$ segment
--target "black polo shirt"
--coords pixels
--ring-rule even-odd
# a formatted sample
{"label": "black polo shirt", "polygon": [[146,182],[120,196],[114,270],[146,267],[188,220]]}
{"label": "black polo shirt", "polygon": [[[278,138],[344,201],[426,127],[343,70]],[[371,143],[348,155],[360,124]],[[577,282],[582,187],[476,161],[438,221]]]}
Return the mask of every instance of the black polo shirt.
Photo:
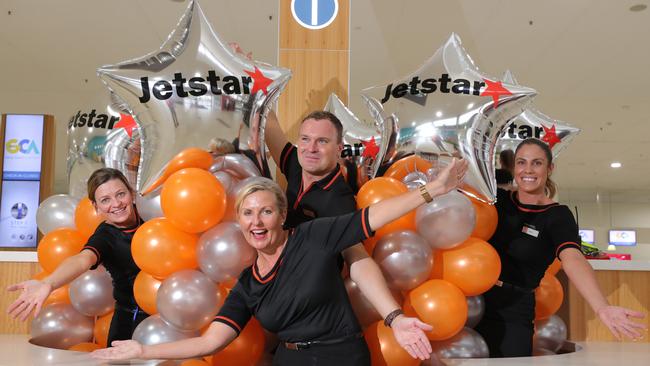
{"label": "black polo shirt", "polygon": [[556,203],[545,205],[532,205],[520,203],[517,198],[516,192],[498,189],[496,206],[498,214],[498,225],[495,233],[489,241],[499,254],[501,261],[501,271],[500,280],[522,287],[532,289],[538,286],[548,267],[563,249],[574,248],[580,250],[577,225],[571,212],[567,206]]}
{"label": "black polo shirt", "polygon": [[247,268],[241,273],[237,283],[230,293],[215,320],[231,327],[238,333],[244,328],[251,316],[255,316],[265,329],[278,335],[282,341],[291,342],[333,339],[357,333],[361,330],[350,304],[343,281],[338,269],[337,260],[341,251],[371,236],[367,214],[368,208],[341,216],[316,219],[299,225],[290,232],[287,243],[275,265],[267,275],[261,276],[256,265]]}
{"label": "black polo shirt", "polygon": [[287,186],[286,193],[288,201],[288,210],[285,228],[293,228],[299,224],[316,218],[337,216],[351,212],[357,209],[353,191],[347,183],[344,178],[339,165],[327,176],[320,180],[313,183],[309,187],[304,187],[302,179],[302,169],[298,161],[297,150],[294,145],[287,143],[282,152],[280,162],[280,168],[287,180]]}
{"label": "black polo shirt", "polygon": [[97,257],[97,261],[90,269],[95,269],[99,264],[103,264],[112,277],[113,283],[113,295],[117,303],[121,306],[134,309],[137,305],[133,292],[133,285],[136,277],[140,271],[133,259],[131,251],[131,243],[134,233],[144,221],[139,217],[137,226],[122,229],[107,223],[103,222],[99,225],[82,250],[91,250]]}

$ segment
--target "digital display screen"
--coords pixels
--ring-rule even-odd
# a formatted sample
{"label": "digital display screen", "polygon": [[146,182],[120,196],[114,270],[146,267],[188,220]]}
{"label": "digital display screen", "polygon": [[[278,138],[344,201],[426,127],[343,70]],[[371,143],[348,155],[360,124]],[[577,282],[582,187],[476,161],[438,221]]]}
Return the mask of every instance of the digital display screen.
{"label": "digital display screen", "polygon": [[25,180],[36,181],[40,180],[42,155],[44,124],[44,115],[7,115],[6,118],[5,134],[3,146],[4,150],[3,167],[3,180]]}
{"label": "digital display screen", "polygon": [[2,184],[2,195],[0,203],[0,247],[27,247],[34,248],[37,244],[37,234],[36,213],[39,206],[39,181],[4,181]]}
{"label": "digital display screen", "polygon": [[590,229],[579,229],[579,234],[581,238],[581,240],[589,244],[594,244],[595,241],[595,237],[594,230]]}
{"label": "digital display screen", "polygon": [[636,246],[636,231],[632,230],[609,230],[609,243],[618,246]]}

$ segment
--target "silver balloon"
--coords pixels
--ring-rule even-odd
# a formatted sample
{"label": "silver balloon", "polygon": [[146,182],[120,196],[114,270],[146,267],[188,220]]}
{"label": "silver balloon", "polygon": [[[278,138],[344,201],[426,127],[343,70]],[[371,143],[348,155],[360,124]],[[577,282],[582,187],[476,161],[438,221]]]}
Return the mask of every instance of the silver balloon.
{"label": "silver balloon", "polygon": [[453,191],[435,198],[433,202],[420,206],[416,211],[416,226],[418,233],[424,237],[432,248],[437,249],[450,249],[464,242],[471,234],[476,223],[476,216],[474,208],[470,200],[462,194],[455,191]]}
{"label": "silver balloon", "polygon": [[226,192],[230,192],[235,184],[240,181],[224,171],[217,171],[212,174],[214,175],[220,182]]}
{"label": "silver balloon", "polygon": [[433,351],[439,358],[484,358],[489,357],[489,350],[487,344],[479,333],[472,329],[465,327],[456,335],[444,341],[432,341],[431,344]]}
{"label": "silver balloon", "polygon": [[108,313],[114,309],[114,305],[112,277],[102,265],[96,269],[87,271],[71,282],[69,288],[69,292],[70,302],[75,309],[82,314],[88,316],[101,316]]}
{"label": "silver balloon", "polygon": [[161,206],[160,195],[162,188],[161,186],[153,191],[149,194],[145,196],[138,194],[134,195],[136,196],[135,202],[138,212],[138,213],[143,220],[147,221],[154,218],[160,217],[164,217]]}
{"label": "silver balloon", "polygon": [[64,227],[73,228],[75,227],[74,216],[78,200],[66,194],[57,194],[49,197],[41,202],[36,213],[36,220],[38,228],[42,234],[46,234],[53,230]]}
{"label": "silver balloon", "polygon": [[[496,147],[496,152],[498,153],[503,150],[510,149],[514,151],[517,147],[524,139],[532,137],[537,138],[547,143],[551,149],[554,158],[556,158],[572,141],[581,131],[579,128],[573,127],[566,123],[547,116],[530,105],[525,111],[510,121],[499,137]],[[503,81],[510,84],[519,85],[513,74],[509,70],[504,73]]]}
{"label": "silver balloon", "polygon": [[213,165],[209,168],[210,172],[215,173],[221,171],[225,172],[238,179],[244,179],[250,177],[261,176],[260,172],[255,163],[246,156],[242,154],[226,154],[224,155],[220,155],[214,158]]}
{"label": "silver balloon", "polygon": [[357,118],[345,105],[336,94],[332,93],[329,97],[324,110],[332,113],[340,120],[343,128],[343,141],[344,147],[341,154],[343,165],[348,169],[348,178],[353,171],[355,175],[353,180],[359,188],[360,187],[375,176],[380,166],[381,160],[376,159],[379,149],[381,137],[380,131],[375,122],[367,123]]}
{"label": "silver balloon", "polygon": [[79,343],[92,341],[94,325],[94,319],[83,315],[75,310],[70,304],[56,303],[43,308],[37,317],[32,321],[31,328],[31,343],[41,346],[62,349],[67,349],[72,346]]}
{"label": "silver balloon", "polygon": [[262,167],[268,168],[264,146],[264,128],[266,111],[275,101],[292,75],[289,70],[249,60],[234,53],[214,32],[197,2],[191,0],[186,10],[169,36],[159,49],[139,58],[99,68],[98,75],[108,88],[128,104],[136,123],[141,139],[141,153],[136,188],[139,193],[147,192],[162,174],[169,161],[180,152],[189,147],[207,148],[212,138],[216,136],[226,141],[237,142],[239,151],[245,151],[256,157]]}
{"label": "silver balloon", "polygon": [[197,257],[201,271],[206,274],[209,278],[216,282],[227,282],[236,280],[243,269],[252,265],[256,257],[256,252],[246,241],[238,224],[234,222],[222,222],[202,234],[199,239],[197,249]]}
{"label": "silver balloon", "polygon": [[478,295],[476,296],[471,296],[466,298],[468,306],[468,314],[465,326],[469,328],[473,328],[479,323],[482,318],[485,311],[485,302],[483,296]]}
{"label": "silver balloon", "polygon": [[380,267],[388,285],[390,288],[405,291],[413,289],[428,279],[433,266],[433,256],[431,248],[423,238],[413,231],[405,230],[390,233],[383,236],[377,243],[373,251],[373,258]]}
{"label": "silver balloon", "polygon": [[183,331],[176,328],[163,320],[159,314],[155,314],[142,321],[136,328],[133,333],[132,339],[135,340],[144,345],[151,345],[176,341],[195,337],[200,335],[200,331]]}
{"label": "silver balloon", "polygon": [[217,285],[204,274],[195,270],[183,270],[174,273],[163,281],[158,290],[156,301],[157,308],[162,318],[177,329],[185,331],[197,330],[209,323],[214,317],[223,301],[220,296]]}
{"label": "silver balloon", "polygon": [[480,72],[461,44],[460,38],[453,33],[444,45],[415,72],[388,84],[364,89],[362,94],[371,114],[379,126],[382,134],[378,157],[383,165],[389,165],[407,155],[415,154],[432,161],[454,157],[462,157],[470,163],[466,179],[469,193],[484,201],[494,202],[496,198],[496,185],[494,173],[494,148],[500,134],[511,119],[523,112],[536,93],[532,89],[503,83]]}
{"label": "silver balloon", "polygon": [[[377,321],[382,320],[381,316],[372,305],[368,299],[364,296],[359,287],[349,276],[344,281],[345,287],[353,310],[362,328],[364,328]],[[403,297],[400,291],[398,290],[391,289],[391,293],[396,302],[400,305],[403,301]]]}
{"label": "silver balloon", "polygon": [[559,350],[567,338],[567,327],[563,320],[558,315],[552,315],[551,317],[535,321],[535,333],[533,339],[533,348],[541,348],[556,352]]}

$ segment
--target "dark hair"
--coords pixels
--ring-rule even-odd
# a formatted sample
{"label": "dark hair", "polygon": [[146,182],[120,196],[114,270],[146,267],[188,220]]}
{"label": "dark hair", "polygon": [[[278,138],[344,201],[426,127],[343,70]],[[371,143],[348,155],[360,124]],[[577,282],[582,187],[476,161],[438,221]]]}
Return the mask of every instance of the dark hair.
{"label": "dark hair", "polygon": [[502,150],[499,155],[500,159],[501,168],[507,170],[511,173],[514,171],[514,161],[515,153],[510,149],[505,149],[507,150]]}
{"label": "dark hair", "polygon": [[[518,145],[515,151],[515,156],[522,146],[529,145],[533,145],[537,146],[542,149],[546,156],[548,162],[548,166],[552,165],[553,158],[551,149],[548,144],[536,138],[527,138]],[[554,197],[557,191],[557,186],[548,175],[545,185],[546,193],[548,197]]]}
{"label": "dark hair", "polygon": [[122,172],[116,169],[110,168],[102,168],[93,172],[89,178],[87,182],[87,186],[88,196],[91,202],[95,203],[95,193],[97,188],[101,185],[111,180],[116,179],[120,180],[132,193],[133,191],[127,179]]}
{"label": "dark hair", "polygon": [[332,113],[327,111],[314,111],[305,117],[301,122],[301,124],[309,119],[322,120],[329,120],[335,128],[337,132],[337,141],[339,144],[342,140],[343,128],[341,121]]}

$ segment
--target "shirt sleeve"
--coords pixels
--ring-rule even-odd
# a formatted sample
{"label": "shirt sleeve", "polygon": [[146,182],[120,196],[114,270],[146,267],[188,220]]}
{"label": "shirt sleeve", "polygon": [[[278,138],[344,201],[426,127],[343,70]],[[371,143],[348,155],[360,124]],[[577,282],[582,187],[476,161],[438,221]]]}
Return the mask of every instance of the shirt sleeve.
{"label": "shirt sleeve", "polygon": [[246,303],[245,299],[245,295],[239,281],[235,287],[231,290],[219,312],[213,320],[227,325],[234,329],[238,336],[252,316],[251,312]]}
{"label": "shirt sleeve", "polygon": [[281,172],[287,177],[291,172],[289,171],[298,164],[297,157],[297,151],[295,146],[291,143],[287,143],[283,149],[280,156],[280,160],[279,164]]}
{"label": "shirt sleeve", "polygon": [[368,219],[368,207],[341,216],[318,218],[298,226],[300,230],[305,232],[305,240],[311,245],[319,246],[329,251],[338,253],[374,235],[374,231],[371,231]]}
{"label": "shirt sleeve", "polygon": [[553,219],[549,228],[550,232],[551,243],[555,250],[555,256],[559,258],[559,254],[564,250],[569,248],[573,248],[580,250],[580,244],[577,225],[571,211],[565,206],[558,206],[553,213]]}
{"label": "shirt sleeve", "polygon": [[96,269],[100,265],[111,250],[111,245],[109,237],[104,233],[99,230],[97,230],[89,239],[86,245],[81,250],[90,250],[95,254],[97,258],[96,263],[89,268],[92,270]]}

